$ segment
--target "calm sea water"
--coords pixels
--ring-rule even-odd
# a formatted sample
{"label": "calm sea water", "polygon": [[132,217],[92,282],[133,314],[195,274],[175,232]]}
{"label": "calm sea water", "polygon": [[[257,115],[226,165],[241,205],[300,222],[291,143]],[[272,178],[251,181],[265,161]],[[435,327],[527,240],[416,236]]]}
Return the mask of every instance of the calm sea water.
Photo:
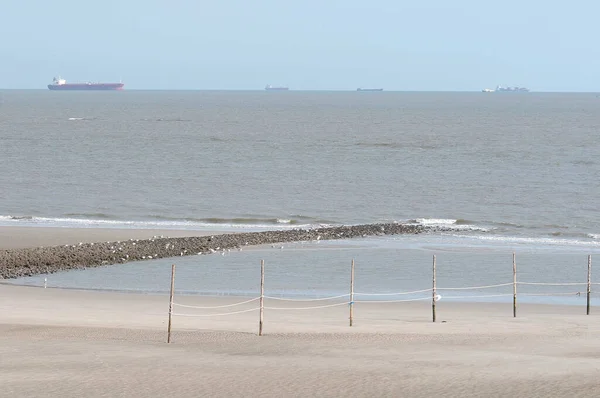
{"label": "calm sea water", "polygon": [[[342,255],[345,264],[358,253],[384,265],[371,282],[383,287],[399,257],[426,256],[443,249],[464,260],[459,267],[461,277],[477,282],[502,258],[509,268],[511,251],[537,252],[529,261],[542,278],[561,274],[565,262],[556,265],[559,254],[584,267],[576,276],[585,278],[586,256],[600,249],[599,203],[600,175],[598,132],[600,125],[600,101],[595,94],[508,94],[471,93],[247,92],[156,91],[90,92],[0,91],[0,225],[254,230],[318,225],[405,221],[453,226],[455,232],[423,238],[388,238],[363,242],[360,249],[334,244],[331,250],[288,250],[268,252],[273,256],[289,255],[298,260],[282,259],[282,286],[298,278],[292,276],[299,265],[311,264],[326,273],[328,260]],[[91,281],[93,272],[117,275],[119,270],[169,263],[158,261],[82,272]],[[152,281],[136,282],[138,276],[126,280],[129,289],[153,290]],[[249,263],[251,254],[235,253],[239,265],[220,264],[230,271]],[[493,260],[481,265],[472,259],[482,248]],[[231,288],[189,287],[186,291],[235,291]],[[85,285],[69,272],[65,285]],[[111,288],[111,277],[103,275],[105,287]],[[207,257],[202,257],[202,264],[221,261]],[[177,260],[184,263],[199,260],[194,258]],[[418,260],[428,269],[430,261]],[[323,292],[337,289],[320,286]],[[211,279],[217,287],[219,275]]]}

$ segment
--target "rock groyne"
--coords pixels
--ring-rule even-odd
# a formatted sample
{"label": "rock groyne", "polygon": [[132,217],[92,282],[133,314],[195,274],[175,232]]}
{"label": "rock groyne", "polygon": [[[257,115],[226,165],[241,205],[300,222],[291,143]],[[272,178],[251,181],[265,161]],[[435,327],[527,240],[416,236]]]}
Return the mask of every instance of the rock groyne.
{"label": "rock groyne", "polygon": [[0,279],[8,279],[67,270],[153,259],[214,253],[220,251],[239,249],[245,246],[306,241],[344,239],[381,235],[416,234],[424,232],[428,229],[421,225],[389,223],[387,224],[370,224],[349,226],[327,227],[312,229],[277,230],[271,231],[238,233],[209,236],[172,238],[166,237],[158,237],[147,239],[92,243],[82,243],[75,245],[6,250],[0,251]]}

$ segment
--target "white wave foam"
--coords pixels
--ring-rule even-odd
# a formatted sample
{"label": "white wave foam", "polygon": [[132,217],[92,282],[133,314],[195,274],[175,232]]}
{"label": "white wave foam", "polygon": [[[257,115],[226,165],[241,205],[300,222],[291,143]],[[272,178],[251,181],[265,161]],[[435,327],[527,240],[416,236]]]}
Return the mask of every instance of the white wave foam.
{"label": "white wave foam", "polygon": [[415,222],[422,225],[452,225],[456,224],[457,220],[453,219],[433,219],[419,218],[415,220]]}
{"label": "white wave foam", "polygon": [[282,224],[290,224],[291,222],[291,220],[287,219],[277,219],[277,223]]}
{"label": "white wave foam", "polygon": [[436,219],[418,218],[408,223],[415,225],[421,225],[431,227],[438,227],[450,230],[461,231],[474,231],[487,232],[491,229],[487,228],[469,224],[456,224],[458,220],[452,219]]}
{"label": "white wave foam", "polygon": [[589,241],[585,241],[574,239],[562,239],[538,237],[524,237],[504,236],[480,235],[476,236],[472,235],[464,235],[454,234],[450,236],[458,238],[474,239],[482,241],[488,241],[490,242],[505,243],[538,245],[565,246],[589,246],[600,247],[600,242]]}
{"label": "white wave foam", "polygon": [[600,234],[587,234],[588,237],[594,239],[600,239]]}
{"label": "white wave foam", "polygon": [[174,220],[164,221],[147,220],[143,221],[123,220],[87,219],[56,217],[58,218],[44,217],[24,217],[4,216],[0,215],[0,225],[5,226],[35,226],[58,227],[89,228],[117,228],[140,229],[172,229],[195,230],[214,230],[245,229],[249,230],[278,229],[312,228],[322,226],[309,224],[295,225],[291,224],[291,220],[286,220],[278,221],[278,225],[268,224],[258,224],[213,223],[193,221],[178,221]]}

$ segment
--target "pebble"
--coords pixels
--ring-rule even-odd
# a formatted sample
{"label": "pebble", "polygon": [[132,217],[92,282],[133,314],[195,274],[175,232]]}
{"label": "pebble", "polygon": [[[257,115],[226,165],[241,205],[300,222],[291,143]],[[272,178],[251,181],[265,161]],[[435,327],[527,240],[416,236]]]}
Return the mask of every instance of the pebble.
{"label": "pebble", "polygon": [[[120,262],[138,261],[145,259],[169,258],[178,255],[194,255],[220,252],[224,255],[232,249],[242,250],[243,246],[270,244],[283,250],[283,243],[294,242],[342,239],[380,235],[416,234],[433,231],[443,231],[440,227],[425,226],[411,224],[389,223],[387,224],[370,224],[346,226],[252,232],[196,237],[183,237],[177,238],[157,237],[145,240],[130,240],[131,245],[120,245],[120,242],[102,242],[69,246],[0,250],[0,279],[8,279],[67,270],[93,267]],[[115,258],[114,254],[115,249],[119,250],[120,257]]]}

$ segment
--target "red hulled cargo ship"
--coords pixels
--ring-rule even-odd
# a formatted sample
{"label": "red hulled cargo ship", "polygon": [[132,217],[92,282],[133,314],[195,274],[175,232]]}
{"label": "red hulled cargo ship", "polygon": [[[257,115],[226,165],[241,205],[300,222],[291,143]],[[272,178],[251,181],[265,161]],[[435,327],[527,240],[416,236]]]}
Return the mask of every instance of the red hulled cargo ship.
{"label": "red hulled cargo ship", "polygon": [[47,86],[49,90],[116,90],[123,90],[124,84],[120,82],[118,83],[93,83],[89,82],[83,83],[68,83],[63,79],[59,77],[57,78],[55,77],[52,83]]}

